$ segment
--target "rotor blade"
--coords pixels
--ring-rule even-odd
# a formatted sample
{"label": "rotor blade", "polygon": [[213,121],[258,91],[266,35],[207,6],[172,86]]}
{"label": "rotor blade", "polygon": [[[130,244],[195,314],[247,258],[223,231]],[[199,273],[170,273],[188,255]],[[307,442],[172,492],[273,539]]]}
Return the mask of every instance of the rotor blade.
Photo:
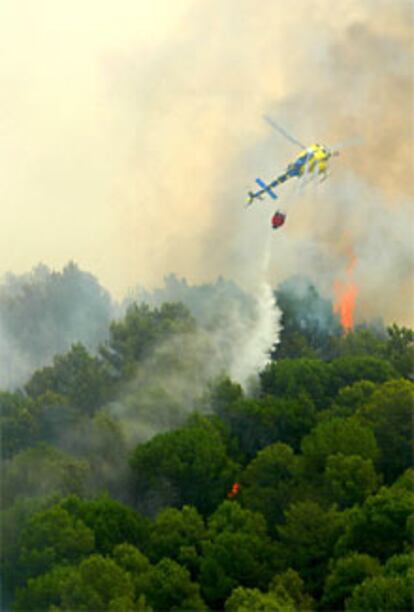
{"label": "rotor blade", "polygon": [[362,144],[363,140],[362,137],[357,136],[348,139],[339,143],[338,143],[331,147],[328,147],[332,150],[341,150],[348,147],[357,145]]}
{"label": "rotor blade", "polygon": [[265,115],[264,114],[263,118],[272,128],[276,130],[280,133],[292,143],[298,146],[302,149],[303,149],[307,148],[303,144],[292,136],[290,134],[277,124],[269,117]]}

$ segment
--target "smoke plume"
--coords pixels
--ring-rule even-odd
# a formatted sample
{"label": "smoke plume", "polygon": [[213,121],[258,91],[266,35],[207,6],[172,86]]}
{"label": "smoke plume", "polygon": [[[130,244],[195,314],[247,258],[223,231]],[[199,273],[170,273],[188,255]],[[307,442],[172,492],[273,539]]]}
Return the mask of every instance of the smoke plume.
{"label": "smoke plume", "polygon": [[[333,281],[345,271],[350,246],[359,258],[355,273],[359,291],[355,314],[357,321],[373,315],[404,324],[412,323],[412,183],[413,103],[412,44],[413,6],[411,0],[344,0],[333,4],[330,0],[297,0],[287,9],[284,0],[197,0],[134,2],[98,2],[61,4],[47,0],[22,14],[15,2],[5,0],[0,10],[1,74],[7,86],[2,89],[2,144],[7,146],[0,156],[0,165],[6,180],[0,181],[3,216],[0,228],[0,253],[3,270],[23,271],[39,261],[58,268],[71,257],[98,276],[119,298],[136,283],[154,287],[171,271],[195,283],[210,282],[221,274],[244,286],[254,277],[256,289],[269,280],[272,286],[298,272],[307,274],[319,288],[332,292]],[[262,122],[263,113],[270,115],[306,144],[316,141],[332,145],[358,135],[363,144],[345,149],[332,163],[332,176],[324,183],[291,198],[288,185],[280,190],[280,202],[288,214],[284,229],[272,236],[269,265],[262,278],[257,266],[263,255],[263,237],[270,233],[270,203],[243,210],[246,193],[258,175],[266,181],[282,171],[297,151]]]}

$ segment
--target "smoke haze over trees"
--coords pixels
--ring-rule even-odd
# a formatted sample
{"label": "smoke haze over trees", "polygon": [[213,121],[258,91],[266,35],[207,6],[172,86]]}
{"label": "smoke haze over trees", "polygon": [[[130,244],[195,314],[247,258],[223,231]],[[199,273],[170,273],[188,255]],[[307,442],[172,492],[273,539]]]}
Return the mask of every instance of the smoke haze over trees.
{"label": "smoke haze over trees", "polygon": [[[260,296],[248,294],[224,278],[210,285],[195,286],[171,276],[160,290],[133,292],[117,310],[95,279],[71,264],[60,274],[42,269],[5,287],[1,295],[16,296],[17,304],[29,290],[35,297],[45,292],[57,312],[47,314],[60,330],[59,317],[69,332],[58,340],[71,345],[32,372],[19,389],[0,392],[2,439],[2,558],[5,606],[16,610],[79,609],[93,610],[252,609],[262,606],[283,610],[344,609],[410,610],[412,562],[409,550],[413,508],[411,438],[414,398],[413,372],[414,336],[411,329],[368,323],[344,334],[328,297],[322,297],[307,278],[293,278],[275,288],[274,319],[260,307]],[[264,315],[271,335],[266,340],[267,354],[250,363],[251,378],[243,386],[229,376],[233,359],[243,348],[244,340]],[[34,342],[45,342],[41,308],[31,313],[29,300],[16,315],[31,317]],[[100,315],[88,328],[77,314],[92,302]],[[268,321],[277,321],[279,307],[281,326],[279,338]],[[104,320],[112,311],[118,315],[105,329]],[[21,348],[28,340],[14,329]],[[68,317],[68,304],[74,305],[74,318]],[[230,495],[237,481],[240,491]]]}

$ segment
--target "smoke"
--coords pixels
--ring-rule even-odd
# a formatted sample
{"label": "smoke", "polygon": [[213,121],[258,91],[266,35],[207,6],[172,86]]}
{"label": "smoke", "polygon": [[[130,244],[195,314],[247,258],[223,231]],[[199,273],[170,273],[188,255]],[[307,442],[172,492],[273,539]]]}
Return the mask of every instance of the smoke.
{"label": "smoke", "polygon": [[[359,286],[356,319],[380,315],[403,324],[412,323],[412,221],[406,217],[412,202],[412,42],[413,8],[411,0],[345,0],[335,3],[328,0],[297,0],[287,9],[283,0],[227,0],[134,2],[125,0],[121,13],[116,2],[73,2],[68,9],[47,0],[23,17],[11,0],[3,2],[1,71],[8,83],[2,95],[4,143],[11,145],[0,160],[8,181],[0,181],[4,214],[0,230],[0,250],[13,235],[13,249],[0,251],[3,269],[22,270],[40,260],[57,267],[72,257],[99,276],[118,298],[138,282],[154,288],[171,271],[198,284],[222,275],[256,291],[266,281],[273,285],[300,271],[325,290],[346,267],[346,253],[351,246],[359,258],[355,273]],[[269,265],[262,277],[258,270],[272,212],[269,203],[243,210],[246,193],[258,175],[268,180],[284,168],[297,151],[261,121],[262,113],[273,116],[304,143],[321,142],[332,145],[358,135],[363,139],[360,146],[346,149],[332,163],[331,179],[298,197],[286,197],[287,189],[280,188],[280,202],[288,214],[284,229],[272,236]]]}
{"label": "smoke", "polygon": [[35,370],[49,364],[55,355],[68,351],[72,344],[80,341],[92,352],[108,337],[110,320],[118,313],[109,294],[91,274],[81,271],[72,261],[60,272],[52,271],[44,265],[39,265],[30,272],[22,275],[7,274],[0,284],[0,388],[11,389],[23,384]]}
{"label": "smoke", "polygon": [[116,401],[108,407],[109,412],[120,422],[130,444],[147,439],[159,431],[164,431],[177,426],[195,409],[208,384],[216,378],[227,375],[247,389],[267,362],[272,348],[278,340],[278,329],[279,313],[271,288],[264,282],[255,293],[248,293],[233,282],[219,278],[215,283],[191,286],[185,280],[171,275],[164,280],[164,287],[150,291],[140,288],[130,293],[123,308],[134,300],[156,307],[165,302],[179,301],[185,304],[196,318],[197,326],[194,332],[176,336],[158,344],[144,362],[140,362],[134,379],[125,386]]}
{"label": "smoke", "polygon": [[244,386],[251,376],[258,374],[268,360],[268,356],[270,351],[277,340],[276,332],[278,325],[278,320],[280,313],[276,310],[273,292],[267,283],[263,283],[257,294],[257,300],[258,314],[257,319],[252,327],[243,327],[237,335],[238,341],[235,348],[239,349],[233,357],[229,370],[230,376]]}

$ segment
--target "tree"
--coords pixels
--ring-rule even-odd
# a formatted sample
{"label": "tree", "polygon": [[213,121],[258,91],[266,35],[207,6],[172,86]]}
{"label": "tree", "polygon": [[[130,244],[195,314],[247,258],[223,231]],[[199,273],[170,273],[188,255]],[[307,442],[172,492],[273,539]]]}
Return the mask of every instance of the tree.
{"label": "tree", "polygon": [[63,507],[53,506],[48,509],[37,513],[29,518],[21,534],[20,541],[20,557],[18,563],[18,569],[19,575],[28,577],[47,572],[55,565],[65,563],[73,563],[94,550],[95,541],[93,531],[86,526],[82,521],[71,516]]}
{"label": "tree", "polygon": [[208,532],[209,538],[203,546],[204,552],[201,562],[201,570],[200,579],[202,592],[208,604],[216,609],[220,608],[233,589],[239,585],[249,587],[265,588],[273,572],[274,556],[274,548],[267,534],[265,520],[261,515],[241,508],[237,502],[225,501],[210,518],[208,524]]}
{"label": "tree", "polygon": [[313,403],[306,395],[295,399],[280,399],[275,397],[267,396],[260,399],[242,399],[222,410],[221,417],[228,427],[232,435],[237,440],[241,456],[246,460],[252,459],[258,451],[275,442],[283,442],[290,445],[295,449],[299,449],[302,436],[309,432],[316,423],[316,411]]}
{"label": "tree", "polygon": [[9,375],[3,378],[7,386],[12,387],[23,384],[33,370],[42,366],[51,361],[54,355],[67,351],[73,343],[81,342],[90,350],[94,351],[107,337],[109,324],[113,311],[110,295],[99,284],[91,274],[82,271],[71,261],[61,272],[50,271],[44,264],[38,266],[28,274],[18,276],[9,274],[0,286],[0,320],[6,333],[9,349],[8,360],[13,364]]}
{"label": "tree", "polygon": [[174,506],[193,505],[203,514],[208,514],[225,495],[236,474],[236,466],[228,457],[221,434],[207,418],[196,424],[189,424],[175,431],[157,435],[145,444],[138,445],[130,462],[135,478],[135,494],[137,503],[151,513],[155,513],[167,505]]}
{"label": "tree", "polygon": [[11,506],[1,512],[0,519],[1,534],[0,539],[1,543],[0,552],[1,556],[2,578],[2,603],[5,609],[10,609],[11,603],[16,586],[23,581],[23,577],[19,574],[18,567],[18,562],[20,554],[20,535],[30,516],[44,509],[48,504],[47,498],[27,498],[21,497]]}
{"label": "tree", "polygon": [[302,450],[304,457],[305,465],[310,475],[315,476],[324,470],[329,456],[340,453],[345,456],[353,455],[357,455],[365,459],[375,460],[378,454],[378,450],[374,434],[370,428],[362,423],[355,417],[345,418],[333,418],[329,420],[323,421],[316,426],[309,435],[304,438],[302,442]]}
{"label": "tree", "polygon": [[334,509],[324,510],[314,501],[304,501],[292,504],[286,512],[286,523],[277,527],[278,538],[282,545],[285,566],[297,570],[303,579],[311,595],[320,595],[327,567],[335,545],[343,529],[341,515]]}
{"label": "tree", "polygon": [[376,357],[382,359],[387,358],[386,351],[386,335],[384,327],[380,329],[364,325],[360,325],[353,330],[348,331],[346,334],[342,334],[338,339],[336,348],[340,356],[367,356]]}
{"label": "tree", "polygon": [[164,559],[155,566],[151,568],[147,573],[135,579],[135,585],[138,594],[143,593],[149,604],[156,610],[172,610],[176,609],[193,610],[205,610],[206,607],[200,595],[198,584],[191,581],[190,574],[187,570],[171,559]]}
{"label": "tree", "polygon": [[338,317],[333,311],[333,306],[331,301],[322,297],[309,279],[301,277],[293,277],[279,285],[275,293],[277,303],[282,313],[281,320],[281,329],[279,342],[275,348],[272,356],[276,359],[311,357],[319,357],[325,359],[331,358],[335,349],[335,340],[343,333]]}
{"label": "tree", "polygon": [[99,359],[90,355],[82,344],[78,343],[72,346],[69,352],[54,357],[52,366],[49,366],[35,372],[24,388],[30,397],[36,398],[50,391],[67,398],[74,406],[87,413],[92,414],[103,402],[108,397],[110,382],[109,374]]}
{"label": "tree", "polygon": [[96,545],[96,551],[103,554],[112,552],[115,546],[126,542],[145,549],[148,539],[149,521],[133,509],[112,499],[107,494],[92,500],[85,500],[75,496],[70,497],[62,501],[61,506],[74,517],[81,521],[93,531]]}
{"label": "tree", "polygon": [[372,356],[346,356],[337,358],[331,361],[332,383],[332,387],[338,390],[344,386],[348,386],[356,382],[364,380],[370,381],[374,383],[382,383],[398,377],[397,372],[388,361]]}
{"label": "tree", "polygon": [[400,374],[406,377],[412,376],[414,369],[414,330],[404,327],[400,327],[394,324],[387,328],[388,336],[388,341],[386,349],[386,353],[389,360]]}
{"label": "tree", "polygon": [[364,501],[366,497],[374,492],[378,487],[380,483],[380,478],[376,473],[375,468],[371,459],[364,459],[358,455],[345,455],[338,453],[327,457],[324,477],[328,498],[339,505],[342,509]]}
{"label": "tree", "polygon": [[382,571],[381,565],[377,559],[366,554],[354,553],[350,553],[348,556],[333,560],[330,572],[326,579],[321,604],[322,609],[327,610],[340,610],[344,608],[345,600],[349,597],[356,586],[360,584],[366,579],[374,576],[381,575]]}
{"label": "tree", "polygon": [[256,588],[237,587],[232,592],[230,596],[225,603],[224,610],[228,611],[247,612],[259,612],[263,611],[282,612],[295,612],[296,608],[292,599],[287,596],[282,597],[272,592],[264,593]]}
{"label": "tree", "polygon": [[411,538],[408,521],[414,506],[414,494],[411,490],[397,489],[382,487],[376,494],[367,498],[361,508],[357,506],[348,514],[345,528],[345,532],[338,543],[337,554],[343,555],[350,551],[356,551],[369,554],[383,560],[402,551],[405,544],[410,542]]}
{"label": "tree", "polygon": [[3,506],[6,507],[10,505],[21,495],[27,496],[68,495],[72,493],[80,494],[84,491],[89,474],[88,464],[45,444],[41,444],[35,447],[29,448],[15,455],[11,461],[6,465],[3,471]]}
{"label": "tree", "polygon": [[371,396],[367,403],[359,409],[358,414],[364,422],[371,427],[375,434],[380,451],[378,466],[384,474],[386,482],[390,483],[406,469],[412,465],[412,425],[414,417],[414,385],[411,381],[399,379],[387,382],[380,386]]}
{"label": "tree", "polygon": [[245,506],[250,510],[260,512],[266,519],[269,528],[273,528],[275,524],[283,521],[284,512],[289,505],[298,495],[298,489],[300,478],[300,466],[299,459],[288,445],[280,443],[270,445],[258,452],[257,456],[250,462],[240,477],[241,489],[241,497]]}
{"label": "tree", "polygon": [[413,609],[412,584],[407,578],[382,576],[374,576],[365,580],[353,590],[352,596],[346,602],[345,609],[354,612],[365,612],[369,610],[388,611],[392,612],[405,610],[410,611]]}
{"label": "tree", "polygon": [[341,388],[338,393],[333,403],[329,409],[318,414],[318,418],[321,420],[326,420],[333,417],[349,417],[354,415],[362,405],[368,402],[373,393],[377,389],[377,385],[370,381],[362,380]]}
{"label": "tree", "polygon": [[112,559],[95,554],[82,561],[77,570],[69,574],[67,578],[60,587],[61,601],[60,603],[63,609],[76,610],[105,610],[114,609],[113,602],[120,599],[129,601],[130,609],[134,606],[134,586],[131,576],[116,564]]}
{"label": "tree", "polygon": [[149,356],[157,344],[164,342],[176,335],[193,333],[196,327],[195,322],[189,311],[182,303],[165,303],[159,308],[152,309],[146,304],[138,305],[134,303],[128,307],[124,320],[113,322],[110,327],[110,338],[106,345],[102,346],[100,352],[103,358],[113,370],[114,374],[123,378],[130,378],[136,370],[136,364]]}
{"label": "tree", "polygon": [[27,446],[35,440],[36,434],[36,422],[32,413],[32,401],[20,392],[11,393],[7,392],[0,392],[0,416],[1,438],[1,453],[3,458],[9,458]]}
{"label": "tree", "polygon": [[298,573],[290,568],[281,574],[277,574],[270,583],[269,588],[270,592],[274,593],[282,598],[287,597],[291,598],[295,605],[295,610],[301,610],[308,612],[314,608],[315,603],[312,597],[307,594],[304,589],[304,582]]}
{"label": "tree", "polygon": [[180,510],[173,508],[167,508],[160,512],[156,518],[152,527],[151,532],[149,548],[149,555],[152,561],[158,562],[165,557],[171,558],[187,568],[193,576],[197,574],[199,569],[200,559],[202,552],[202,546],[207,534],[203,519],[196,509],[190,506],[184,505]]}
{"label": "tree", "polygon": [[297,359],[284,359],[275,363],[271,363],[264,368],[260,375],[262,393],[272,395],[278,398],[285,398],[296,399],[307,396],[311,399],[318,409],[326,408],[330,403],[331,393],[330,389],[331,385],[331,366],[319,359],[312,359],[301,358]]}
{"label": "tree", "polygon": [[25,612],[29,610],[54,610],[53,606],[59,609],[61,602],[62,592],[61,594],[62,587],[66,582],[77,570],[72,566],[64,565],[56,565],[50,571],[35,578],[29,578],[25,586],[18,588],[16,592],[16,596],[13,603],[13,609],[17,611]]}
{"label": "tree", "polygon": [[112,555],[116,563],[126,571],[135,576],[138,576],[144,574],[150,570],[151,566],[149,559],[136,547],[127,543],[123,543],[114,547]]}

